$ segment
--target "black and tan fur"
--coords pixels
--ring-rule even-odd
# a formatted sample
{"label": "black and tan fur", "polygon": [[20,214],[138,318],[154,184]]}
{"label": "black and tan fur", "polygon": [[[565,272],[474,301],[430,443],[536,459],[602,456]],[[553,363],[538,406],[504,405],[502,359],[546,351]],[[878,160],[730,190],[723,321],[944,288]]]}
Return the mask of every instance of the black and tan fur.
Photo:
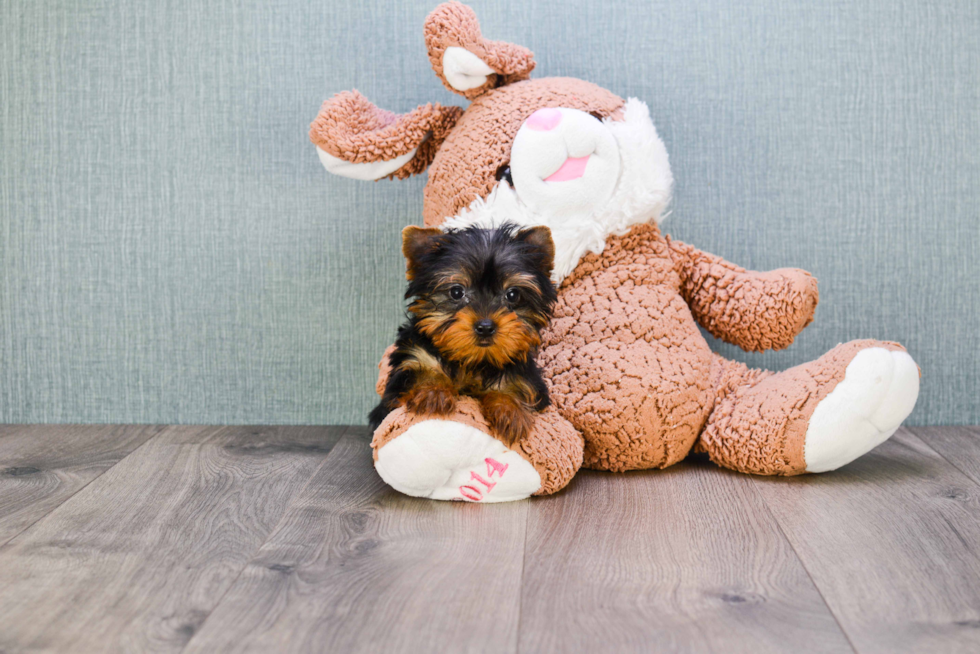
{"label": "black and tan fur", "polygon": [[555,252],[549,229],[543,226],[519,230],[511,224],[492,229],[472,228],[446,231],[409,227],[403,231],[403,252],[408,262],[408,322],[399,329],[396,348],[389,360],[391,370],[381,402],[369,415],[373,430],[398,406],[422,415],[445,416],[453,413],[460,394],[477,398],[492,430],[509,446],[529,433],[535,414],[550,405],[548,392],[534,359],[540,342],[539,332],[548,322],[557,295],[550,277]]}

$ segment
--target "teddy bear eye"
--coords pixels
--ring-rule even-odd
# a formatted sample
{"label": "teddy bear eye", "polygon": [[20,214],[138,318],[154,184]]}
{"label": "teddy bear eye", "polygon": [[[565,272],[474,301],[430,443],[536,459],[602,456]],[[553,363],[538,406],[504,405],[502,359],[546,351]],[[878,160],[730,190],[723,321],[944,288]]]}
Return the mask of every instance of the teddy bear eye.
{"label": "teddy bear eye", "polygon": [[463,286],[459,285],[453,285],[449,290],[449,294],[451,299],[458,301],[462,299],[464,295],[464,290]]}
{"label": "teddy bear eye", "polygon": [[498,182],[504,180],[513,188],[513,181],[510,166],[508,162],[499,167],[496,172],[495,177]]}

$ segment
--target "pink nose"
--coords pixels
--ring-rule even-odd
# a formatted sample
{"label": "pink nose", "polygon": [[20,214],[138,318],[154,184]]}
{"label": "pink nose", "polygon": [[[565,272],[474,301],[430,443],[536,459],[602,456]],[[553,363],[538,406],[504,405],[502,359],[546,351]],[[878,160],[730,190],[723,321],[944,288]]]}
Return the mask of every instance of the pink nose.
{"label": "pink nose", "polygon": [[527,119],[526,124],[530,129],[541,131],[548,131],[555,128],[561,121],[562,116],[560,110],[552,108],[544,108],[536,111]]}

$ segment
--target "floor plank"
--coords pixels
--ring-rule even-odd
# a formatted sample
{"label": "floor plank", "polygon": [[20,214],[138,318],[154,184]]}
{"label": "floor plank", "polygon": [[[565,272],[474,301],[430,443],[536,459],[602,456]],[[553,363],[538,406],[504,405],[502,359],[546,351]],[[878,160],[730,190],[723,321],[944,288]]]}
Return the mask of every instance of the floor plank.
{"label": "floor plank", "polygon": [[366,433],[343,438],[227,595],[188,646],[186,652],[424,652],[515,651],[521,574],[528,502],[488,505],[445,503],[403,496],[386,486],[374,472]]}
{"label": "floor plank", "polygon": [[958,426],[945,426],[941,427],[913,427],[907,429],[918,437],[955,467],[980,486],[980,427]]}
{"label": "floor plank", "polygon": [[73,425],[0,425],[0,546],[39,520],[161,430],[163,426]]}
{"label": "floor plank", "polygon": [[805,644],[806,651],[851,652],[849,644],[800,563],[746,477],[717,468],[706,462],[683,463],[665,470],[616,474],[582,471],[565,493],[534,501],[530,508],[521,615],[520,652],[639,652],[662,651],[785,652]]}
{"label": "floor plank", "polygon": [[980,494],[976,485],[908,431],[902,429],[885,444],[837,472],[788,479],[754,478],[754,483],[858,652],[980,652]]}
{"label": "floor plank", "polygon": [[161,432],[0,550],[0,651],[110,652],[115,651],[180,651],[281,518],[289,502],[308,481],[344,428],[204,428],[174,427]]}

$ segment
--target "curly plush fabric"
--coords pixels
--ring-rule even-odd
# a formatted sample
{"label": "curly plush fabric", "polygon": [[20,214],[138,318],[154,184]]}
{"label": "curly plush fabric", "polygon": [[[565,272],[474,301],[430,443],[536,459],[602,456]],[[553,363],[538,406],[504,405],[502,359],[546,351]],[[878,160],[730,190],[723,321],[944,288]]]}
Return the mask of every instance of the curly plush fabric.
{"label": "curly plush fabric", "polygon": [[396,349],[395,345],[393,344],[386,348],[378,365],[379,373],[375,389],[378,396],[383,396],[387,380],[391,372],[391,366],[389,362],[389,357],[393,354]]}
{"label": "curly plush fabric", "polygon": [[[541,486],[534,495],[552,495],[567,485],[582,465],[583,451],[583,438],[552,406],[536,416],[532,432],[515,446],[514,450],[533,466],[541,478]],[[371,444],[376,462],[382,447],[404,433],[412,426],[428,418],[411,414],[400,408],[389,414],[376,431]],[[478,402],[472,398],[464,397],[459,400],[456,412],[444,419],[475,428],[486,433],[492,433],[483,416]]]}
{"label": "curly plush fabric", "polygon": [[835,348],[819,359],[778,374],[753,369],[711,353],[694,320],[697,315],[705,326],[710,319],[719,337],[741,345],[787,346],[812,317],[816,299],[816,282],[804,271],[789,269],[764,274],[748,272],[687,245],[661,237],[655,225],[639,225],[623,237],[611,237],[602,255],[589,254],[561,287],[554,319],[544,337],[540,358],[556,407],[586,437],[585,467],[615,471],[666,467],[684,458],[694,446],[721,465],[753,474],[792,475],[806,471],[803,447],[809,418],[818,403],[837,386],[854,355],[871,346],[902,350],[898,344],[858,340]]}
{"label": "curly plush fabric", "polygon": [[638,225],[625,236],[610,238],[602,255],[588,254],[561,287],[552,323],[544,335],[540,358],[555,406],[586,437],[585,467],[615,471],[665,467],[685,457],[699,435],[712,406],[711,371],[713,357],[679,292],[680,280],[669,254],[667,245],[655,225]]}
{"label": "curly plush fabric", "polygon": [[[547,481],[538,495],[562,488],[580,466],[613,471],[660,468],[676,463],[693,451],[707,453],[713,462],[745,473],[769,475],[795,475],[806,472],[804,446],[809,420],[818,404],[835,389],[855,355],[868,348],[904,351],[897,343],[863,340],[842,344],[816,360],[779,373],[753,369],[710,352],[687,304],[711,307],[725,316],[739,315],[750,325],[762,316],[774,334],[756,328],[754,337],[770,343],[789,343],[812,316],[812,310],[800,312],[801,299],[790,283],[785,293],[772,295],[760,311],[749,305],[730,311],[728,303],[740,302],[745,293],[720,294],[713,283],[695,284],[713,274],[741,280],[749,295],[773,281],[771,276],[745,271],[687,245],[662,236],[655,225],[645,223],[623,236],[610,237],[603,254],[588,254],[560,287],[554,318],[543,335],[540,361],[554,405],[538,419],[533,435],[517,447]],[[420,420],[399,412],[375,434],[374,447],[379,448]],[[447,419],[488,431],[475,401],[464,399],[457,414]],[[720,336],[732,340],[753,330],[730,318],[717,322]],[[800,270],[777,271],[780,279],[809,281],[813,278]],[[379,366],[378,392],[382,392],[388,372],[389,347]],[[575,446],[585,438],[584,452]]]}
{"label": "curly plush fabric", "polygon": [[462,114],[462,109],[454,106],[446,107],[431,103],[417,108],[411,112],[400,115],[379,108],[355,90],[341,93],[324,102],[318,115],[310,127],[310,140],[330,155],[355,164],[389,160],[418,148],[416,155],[389,177],[402,179],[426,170],[446,136]]}
{"label": "curly plush fabric", "polygon": [[[413,459],[412,465],[389,469],[388,483],[403,480],[405,492],[446,499],[484,500],[445,492],[446,479],[467,480],[485,451],[509,460],[518,481],[501,500],[525,498],[540,475],[538,494],[550,494],[565,486],[580,466],[613,471],[659,468],[676,463],[693,451],[706,453],[719,465],[750,474],[786,475],[833,470],[857,458],[889,437],[914,408],[920,372],[899,344],[867,340],[841,344],[818,359],[779,373],[751,369],[712,353],[699,328],[749,351],[786,348],[812,320],[819,297],[815,278],[799,269],[752,272],[661,234],[658,226],[670,201],[673,179],[666,151],[645,104],[633,97],[627,102],[593,83],[567,78],[525,79],[535,64],[525,48],[483,40],[473,11],[453,1],[437,8],[425,23],[425,37],[434,70],[450,88],[443,61],[455,66],[449,75],[468,88],[452,88],[474,101],[465,112],[427,106],[401,117],[379,110],[355,94],[343,95],[326,104],[310,136],[331,155],[352,162],[405,156],[420,144],[420,156],[393,174],[400,177],[430,165],[423,212],[425,225],[457,227],[519,217],[521,226],[546,226],[555,233],[556,261],[562,261],[554,318],[544,334],[538,357],[553,403],[537,420],[531,436],[509,449],[491,434],[475,400],[461,397],[457,413],[432,422],[398,408],[377,428],[372,445],[386,459]],[[434,464],[452,458],[454,445],[467,443],[477,452],[464,463]],[[578,175],[550,181],[571,160],[586,161]],[[385,357],[379,367],[379,393],[389,371]],[[533,113],[548,108],[549,120],[528,121]],[[480,480],[489,492],[497,478]],[[521,144],[512,160],[512,145],[518,137]]]}
{"label": "curly plush fabric", "polygon": [[893,351],[905,351],[898,343],[869,340],[859,340],[839,345],[814,361],[777,373],[749,369],[742,364],[716,357],[724,381],[719,386],[718,401],[702,435],[699,450],[708,453],[714,463],[742,472],[771,475],[797,475],[806,472],[804,446],[809,420],[818,404],[830,394],[841,380],[848,365],[858,353],[865,349],[878,347]]}
{"label": "curly plush fabric", "polygon": [[797,334],[811,322],[819,298],[816,280],[809,273],[796,269],[780,269],[762,273],[749,271],[678,241],[668,239],[671,256],[682,277],[681,293],[698,322],[714,336],[748,351],[780,350],[789,346]]}
{"label": "curly plush fabric", "polygon": [[624,105],[623,99],[596,85],[574,78],[550,78],[516,83],[499,88],[477,98],[467,109],[438,152],[429,169],[429,181],[424,192],[423,220],[426,226],[438,226],[446,218],[455,214],[478,198],[485,198],[497,183],[496,172],[510,160],[511,145],[522,123],[540,107],[560,106],[606,116],[611,115]]}
{"label": "curly plush fabric", "polygon": [[[458,2],[448,2],[439,6],[427,17],[424,27],[425,40],[432,69],[448,90],[472,100],[491,89],[528,78],[535,66],[533,55],[527,48],[504,42],[483,39],[477,17],[471,8]],[[443,55],[448,47],[461,47],[474,54],[494,71],[483,85],[467,90],[460,90],[452,86],[445,76],[443,68]]]}

